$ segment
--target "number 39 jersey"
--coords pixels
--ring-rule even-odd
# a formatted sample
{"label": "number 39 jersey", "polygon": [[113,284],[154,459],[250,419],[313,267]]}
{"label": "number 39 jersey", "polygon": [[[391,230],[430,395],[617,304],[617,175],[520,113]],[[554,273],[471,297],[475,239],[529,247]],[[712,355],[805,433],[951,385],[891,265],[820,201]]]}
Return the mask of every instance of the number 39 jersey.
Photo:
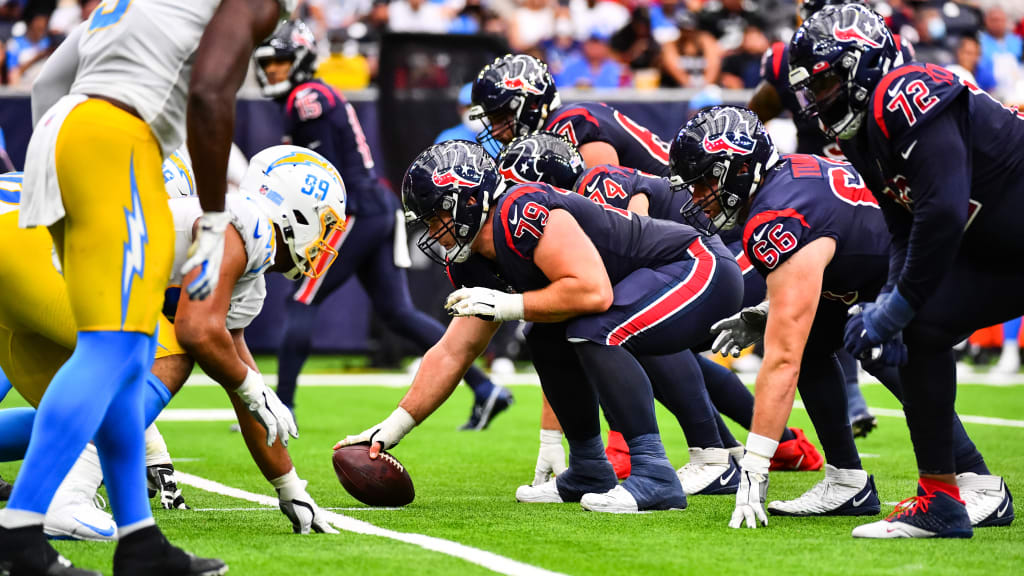
{"label": "number 39 jersey", "polygon": [[648,129],[617,110],[603,103],[583,102],[561,107],[553,112],[543,129],[557,133],[568,139],[578,148],[587,143],[594,142],[606,142],[616,150],[620,165],[664,177],[668,176],[669,145]]}
{"label": "number 39 jersey", "polygon": [[825,270],[822,289],[824,298],[838,300],[850,305],[860,300],[872,300],[885,283],[887,276],[890,236],[877,202],[851,165],[811,155],[789,155],[772,170],[766,181],[752,198],[749,216],[743,230],[743,246],[750,261],[766,277],[805,245],[821,237],[830,237],[836,241],[836,254]]}

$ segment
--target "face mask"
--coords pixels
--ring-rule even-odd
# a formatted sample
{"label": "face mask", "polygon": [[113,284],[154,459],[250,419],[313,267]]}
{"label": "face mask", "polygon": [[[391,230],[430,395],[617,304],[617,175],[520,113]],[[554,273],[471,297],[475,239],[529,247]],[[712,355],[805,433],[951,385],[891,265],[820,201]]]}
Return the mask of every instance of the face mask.
{"label": "face mask", "polygon": [[945,37],[946,31],[946,26],[944,20],[941,18],[932,18],[927,25],[927,29],[932,40],[939,40]]}
{"label": "face mask", "polygon": [[461,118],[462,124],[472,131],[474,133],[478,133],[484,129],[485,127],[482,119],[471,119],[468,107],[466,110],[462,112]]}

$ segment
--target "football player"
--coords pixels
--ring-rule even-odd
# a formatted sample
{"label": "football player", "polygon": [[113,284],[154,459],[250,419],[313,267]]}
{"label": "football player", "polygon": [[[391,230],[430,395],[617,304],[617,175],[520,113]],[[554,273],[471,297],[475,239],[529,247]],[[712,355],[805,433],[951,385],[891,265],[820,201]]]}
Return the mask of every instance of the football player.
{"label": "football player", "polygon": [[[527,502],[580,502],[585,509],[620,513],[685,507],[686,500],[677,476],[665,456],[654,414],[651,384],[636,356],[674,354],[704,338],[713,320],[739,307],[743,282],[738,266],[718,239],[704,237],[688,226],[642,217],[545,184],[523,184],[506,190],[494,162],[479,144],[456,140],[428,148],[412,163],[403,182],[403,201],[411,218],[429,226],[417,243],[422,251],[447,268],[454,284],[464,286],[450,295],[446,306],[454,318],[443,339],[426,355],[411,388],[397,410],[382,423],[339,442],[338,446],[371,441],[371,454],[394,445],[441,404],[475,356],[484,348],[502,320],[533,321],[527,340],[547,398],[570,444],[569,469],[543,485],[519,487],[516,499]],[[632,474],[619,486],[601,442],[597,400],[599,396],[630,447]]]}
{"label": "football player", "polygon": [[1019,292],[1024,276],[1004,263],[1024,253],[1024,238],[1012,219],[1024,207],[1024,166],[1019,155],[1006,153],[1024,145],[1024,116],[1015,108],[1004,106],[974,85],[937,66],[904,61],[882,17],[861,5],[827,7],[810,18],[795,34],[790,47],[790,81],[806,109],[827,136],[839,138],[844,153],[862,177],[883,211],[892,239],[889,278],[879,296],[848,321],[844,345],[857,357],[896,343],[901,335],[907,349],[907,364],[900,369],[908,425],[914,445],[920,479],[917,494],[887,520],[855,528],[854,537],[972,537],[972,520],[958,484],[953,447],[953,415],[956,379],[952,346],[974,330],[1019,316],[1024,308]]}
{"label": "football player", "polygon": [[[314,149],[335,164],[344,175],[349,196],[346,232],[331,239],[330,244],[337,251],[344,244],[345,258],[327,274],[299,282],[287,304],[287,318],[285,332],[278,355],[278,391],[283,402],[292,408],[298,375],[311,350],[311,337],[316,324],[319,305],[355,274],[371,300],[376,315],[393,331],[409,339],[423,352],[438,341],[444,332],[444,327],[432,317],[415,308],[411,298],[405,269],[408,260],[402,211],[394,194],[382,184],[375,169],[375,163],[354,109],[338,91],[314,77],[317,57],[314,36],[301,20],[294,20],[283,25],[255,51],[256,74],[264,94],[279,104],[284,117],[285,142]],[[464,378],[474,392],[475,402],[469,419],[460,430],[481,430],[489,426],[492,419],[511,405],[514,398],[509,390],[491,382],[479,368],[471,367]]]}
{"label": "football player", "polygon": [[21,574],[82,574],[54,550],[43,536],[44,515],[58,486],[86,444],[94,438],[108,476],[108,495],[121,533],[114,560],[114,573],[221,574],[228,568],[221,560],[196,558],[169,544],[155,525],[146,496],[143,453],[144,436],[142,395],[153,358],[154,334],[173,255],[172,221],[161,179],[161,161],[183,142],[188,124],[199,194],[205,211],[186,270],[190,295],[207,297],[216,285],[229,215],[224,210],[225,173],[233,126],[235,95],[245,76],[254,44],[271,33],[283,13],[294,9],[295,0],[197,0],[193,2],[110,0],[74,29],[48,60],[32,89],[34,130],[27,155],[26,181],[18,223],[23,227],[50,226],[78,332],[75,351],[57,374],[37,412],[40,433],[33,435],[17,483],[0,520],[0,563]]}

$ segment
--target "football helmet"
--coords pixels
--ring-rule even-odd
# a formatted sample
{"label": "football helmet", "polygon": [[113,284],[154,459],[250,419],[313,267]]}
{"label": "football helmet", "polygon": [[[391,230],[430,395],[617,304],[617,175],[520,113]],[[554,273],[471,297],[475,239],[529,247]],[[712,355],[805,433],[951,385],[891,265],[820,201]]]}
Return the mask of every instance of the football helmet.
{"label": "football helmet", "polygon": [[507,186],[523,183],[540,182],[571,190],[584,169],[583,158],[571,142],[552,132],[541,131],[530,135],[516,138],[503,149],[497,160],[497,170]]}
{"label": "football helmet", "polygon": [[296,266],[284,275],[294,280],[302,276],[316,278],[325,273],[338,255],[331,243],[345,231],[346,192],[343,181],[334,166],[320,155],[306,148],[288,145],[269,147],[255,155],[251,160],[240,190],[256,203],[281,233]]}
{"label": "football helmet", "polygon": [[802,114],[810,119],[817,119],[820,129],[831,138],[851,138],[858,130],[863,120],[873,89],[891,69],[903,63],[902,55],[882,17],[865,6],[858,4],[847,4],[840,6],[826,6],[809,18],[794,35],[790,47],[790,65],[789,80],[802,109]]}
{"label": "football helmet", "polygon": [[[416,243],[420,250],[437,263],[443,265],[465,261],[471,254],[470,246],[480,230],[489,212],[506,186],[498,173],[494,160],[480,144],[463,140],[453,140],[431,146],[417,156],[405,173],[402,185],[402,197],[407,223],[420,223],[427,227]],[[440,241],[450,234],[454,241],[452,246],[446,248]],[[438,219],[442,225],[432,232],[429,223]],[[442,211],[451,217],[441,216]]]}
{"label": "football helmet", "polygon": [[[275,32],[255,49],[253,56],[255,64],[255,75],[265,97],[274,98],[286,95],[295,87],[312,79],[316,71],[317,54],[315,37],[303,21],[297,19],[280,23]],[[271,61],[287,61],[291,63],[288,79],[272,84],[265,72],[264,66]]]}
{"label": "football helmet", "polygon": [[840,5],[856,3],[866,5],[866,0],[803,0],[799,8],[799,14],[801,19],[801,23],[807,20],[810,16],[819,11],[824,7],[830,5]]}
{"label": "football helmet", "polygon": [[477,135],[477,141],[483,144],[497,140],[500,145],[517,137],[527,135],[542,128],[550,113],[561,105],[559,94],[546,64],[534,57],[522,54],[506,54],[483,68],[474,82],[472,90],[472,106],[469,111],[471,119],[478,119],[484,122],[485,128]]}
{"label": "football helmet", "polygon": [[[778,162],[779,156],[769,135],[755,114],[747,109],[734,106],[716,106],[699,111],[680,131],[671,145],[669,163],[671,188],[676,193],[690,193],[694,184],[701,183],[708,187],[709,193],[698,200],[691,197],[681,209],[681,214],[691,226],[707,234],[734,228],[742,209],[761,184],[767,171]],[[716,202],[718,211],[712,215],[711,209]]]}
{"label": "football helmet", "polygon": [[183,145],[164,160],[162,167],[165,186],[169,198],[176,198],[193,196],[197,195],[194,175],[187,147]]}

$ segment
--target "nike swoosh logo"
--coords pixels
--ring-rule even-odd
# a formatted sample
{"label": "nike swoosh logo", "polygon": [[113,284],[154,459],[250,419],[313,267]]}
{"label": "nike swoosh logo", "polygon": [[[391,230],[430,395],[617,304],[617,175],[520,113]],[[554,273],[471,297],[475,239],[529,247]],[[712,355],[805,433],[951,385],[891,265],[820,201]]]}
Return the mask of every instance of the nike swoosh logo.
{"label": "nike swoosh logo", "polygon": [[254,230],[253,235],[254,239],[258,239],[262,237],[262,235],[260,232],[260,227],[258,224]]}
{"label": "nike swoosh logo", "polygon": [[105,537],[109,537],[113,536],[115,532],[115,529],[112,525],[105,529],[102,529],[98,527],[85,522],[75,517],[74,520],[86,527],[92,530],[98,534]]}
{"label": "nike swoosh logo", "polygon": [[900,154],[903,159],[906,160],[908,159],[912,151],[916,146],[919,140],[915,140],[902,152]]}
{"label": "nike swoosh logo", "polygon": [[999,518],[1003,517],[1008,509],[1010,502],[1009,498],[1004,498],[1004,504],[1001,509],[997,511],[996,517]]}
{"label": "nike swoosh logo", "polygon": [[867,491],[862,498],[858,500],[855,496],[852,503],[853,507],[858,507],[864,503],[871,495],[871,491]]}
{"label": "nike swoosh logo", "polygon": [[719,481],[721,486],[727,485],[731,479],[735,474],[737,469],[733,468],[730,472],[728,476],[720,477]]}
{"label": "nike swoosh logo", "polygon": [[519,220],[519,216],[518,211],[514,211],[513,217],[509,218],[509,224],[513,225],[513,226],[517,224]]}
{"label": "nike swoosh logo", "polygon": [[764,234],[767,228],[768,227],[763,227],[758,231],[753,234],[754,241],[760,241]]}
{"label": "nike swoosh logo", "polygon": [[894,86],[887,91],[887,95],[894,97],[899,93],[904,82],[906,78],[900,78],[897,83],[893,85]]}

